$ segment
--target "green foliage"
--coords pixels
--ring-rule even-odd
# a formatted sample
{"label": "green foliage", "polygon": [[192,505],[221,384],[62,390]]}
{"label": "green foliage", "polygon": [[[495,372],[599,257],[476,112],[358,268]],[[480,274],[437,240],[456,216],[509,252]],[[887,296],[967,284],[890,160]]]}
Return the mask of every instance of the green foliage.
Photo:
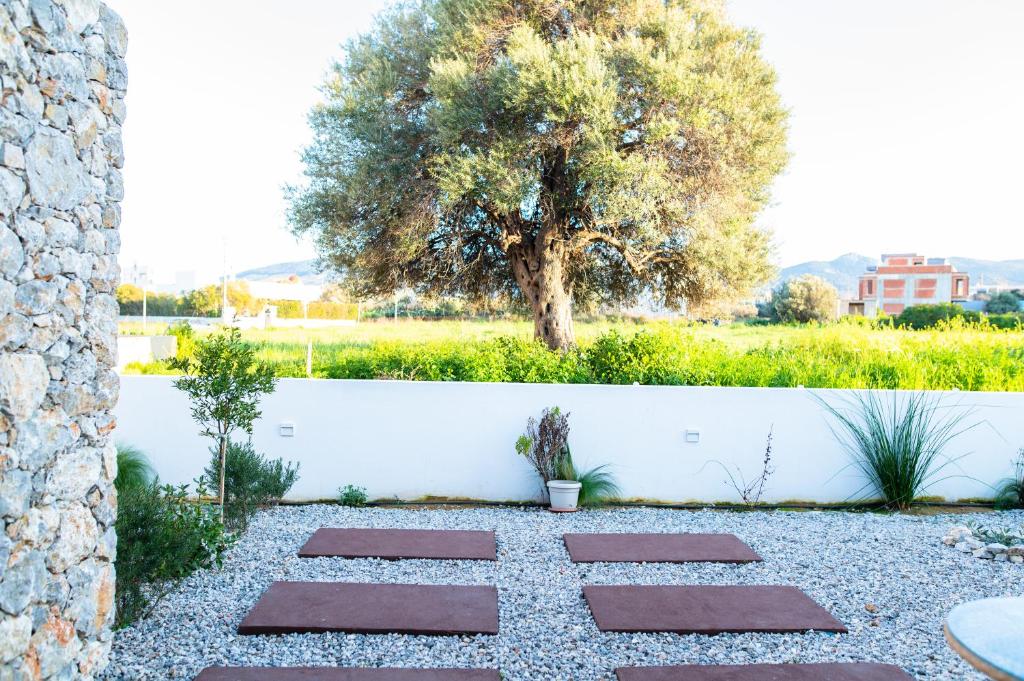
{"label": "green foliage", "polygon": [[115,486],[120,496],[130,489],[143,487],[152,483],[156,477],[155,473],[146,455],[140,450],[129,445],[119,444],[117,448],[117,475],[115,479]]}
{"label": "green foliage", "polygon": [[996,508],[1004,509],[1013,508],[1024,508],[1024,449],[1021,449],[1014,463],[1013,474],[999,483],[996,489],[995,502]]}
{"label": "green foliage", "polygon": [[990,314],[998,314],[1015,313],[1021,311],[1021,300],[1013,291],[1000,291],[993,294],[988,301],[985,308],[986,312]]}
{"label": "green foliage", "polygon": [[603,505],[621,496],[621,491],[613,475],[606,464],[584,471],[579,470],[574,463],[570,447],[566,444],[556,462],[556,479],[580,482],[581,486],[577,504],[582,507],[593,507]]}
{"label": "green foliage", "polygon": [[[119,307],[119,314],[139,316],[143,315],[143,292],[141,288],[132,284],[123,284],[117,287],[116,296]],[[164,294],[147,291],[145,305],[147,316],[174,316],[180,314],[180,299],[172,294]]]}
{"label": "green foliage", "polygon": [[905,308],[896,318],[895,322],[897,326],[913,329],[923,329],[934,328],[941,322],[957,319],[976,323],[981,321],[982,316],[979,312],[967,311],[959,305],[952,303],[940,303],[938,304],[929,304],[915,305]]}
{"label": "green foliage", "polygon": [[176,359],[183,362],[188,360],[194,355],[196,346],[196,336],[193,328],[188,321],[183,320],[172,323],[167,326],[166,333],[172,335],[176,338]]}
{"label": "green foliage", "polygon": [[[1001,329],[990,323],[970,324],[955,319],[920,332],[894,328],[885,321],[844,321],[829,325],[790,325],[707,327],[654,322],[632,332],[636,325],[583,327],[592,337],[570,353],[550,352],[542,344],[504,334],[516,332],[514,324],[411,322],[396,324],[365,324],[345,333],[363,334],[354,340],[326,340],[314,343],[313,376],[320,378],[361,379],[398,378],[409,380],[438,381],[730,386],[989,391],[1024,391],[1024,334],[1016,327]],[[253,343],[258,358],[281,377],[305,377],[305,332],[294,340]],[[154,363],[127,370],[155,374],[167,374],[167,364]],[[280,338],[293,332],[246,332],[256,338]]]}
{"label": "green foliage", "polygon": [[973,537],[984,543],[998,543],[1008,547],[1013,546],[1024,546],[1024,525],[1017,529],[1007,527],[1001,528],[988,527],[973,521],[966,521],[965,526],[971,530]]}
{"label": "green foliage", "polygon": [[891,402],[887,402],[874,393],[866,393],[844,400],[838,407],[818,396],[814,396],[828,411],[838,424],[833,431],[867,481],[866,489],[879,496],[892,508],[905,511],[951,461],[943,453],[951,441],[976,425],[963,426],[964,420],[971,414],[970,410],[943,407],[940,398],[921,393],[902,394],[894,391]]}
{"label": "green foliage", "polygon": [[251,435],[253,423],[261,414],[257,406],[262,395],[273,392],[277,381],[270,366],[257,360],[255,348],[243,342],[238,328],[230,327],[198,341],[193,356],[171,360],[169,365],[185,374],[174,381],[175,387],[184,392],[192,402],[191,412],[193,418],[202,428],[199,434],[216,439],[220,457],[219,496],[223,521],[226,494],[225,485],[227,478],[224,474],[229,437],[235,430],[240,429]]}
{"label": "green foliage", "polygon": [[116,627],[123,627],[146,615],[166,595],[175,589],[180,582],[197,570],[221,566],[224,554],[234,541],[210,507],[190,501],[185,487],[161,486],[155,481],[146,484],[119,487],[118,513],[115,525],[117,536],[116,587]]}
{"label": "green foliage", "polygon": [[[246,529],[253,514],[258,510],[278,503],[298,479],[299,464],[284,464],[282,459],[270,460],[256,452],[251,442],[243,443],[229,442],[226,452],[225,471],[225,486],[224,521],[227,528],[234,531]],[[202,477],[203,483],[213,489],[220,489],[220,452],[217,446],[211,450],[212,458]]]}
{"label": "green foliage", "polygon": [[294,231],[314,236],[324,259],[353,278],[365,296],[389,295],[404,284],[424,293],[480,298],[517,292],[541,316],[561,314],[568,301],[631,300],[652,289],[673,305],[735,296],[770,277],[768,237],[753,221],[768,199],[770,184],[786,163],[786,114],[775,88],[776,75],[760,54],[760,39],[754,32],[733,27],[715,2],[653,2],[649,0],[427,0],[400,4],[380,17],[371,32],[351,41],[325,85],[327,100],[310,114],[315,139],[304,155],[309,186],[290,191]]}
{"label": "green foliage", "polygon": [[366,505],[368,499],[365,488],[360,487],[349,484],[339,489],[339,504],[352,507],[361,507]]}
{"label": "green foliage", "polygon": [[831,321],[838,316],[839,293],[833,285],[821,278],[813,275],[804,275],[785,282],[782,286],[773,292],[771,307],[774,318],[784,322],[797,322],[802,323]]}

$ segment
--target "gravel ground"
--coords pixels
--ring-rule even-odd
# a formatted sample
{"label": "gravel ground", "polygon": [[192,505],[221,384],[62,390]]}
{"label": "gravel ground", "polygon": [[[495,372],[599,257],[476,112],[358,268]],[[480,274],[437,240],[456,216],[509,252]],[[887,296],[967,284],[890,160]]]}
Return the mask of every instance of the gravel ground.
{"label": "gravel ground", "polygon": [[[1024,567],[976,559],[940,544],[945,529],[968,518],[953,515],[915,516],[821,512],[698,512],[643,508],[554,514],[542,510],[499,508],[448,510],[352,509],[328,505],[277,508],[259,514],[240,543],[232,550],[223,569],[195,574],[160,604],[149,619],[116,634],[107,679],[190,679],[208,665],[498,667],[506,679],[614,680],[614,667],[628,665],[873,661],[897,664],[919,679],[981,679],[946,646],[941,629],[943,616],[956,604],[982,597],[1024,594]],[[273,580],[339,581],[438,584],[496,584],[499,590],[501,635],[450,637],[333,634],[238,637],[234,628]],[[849,628],[850,634],[731,634],[715,636],[660,634],[602,634],[595,626],[580,590],[583,584],[786,584],[798,586]],[[322,526],[497,530],[498,563],[470,561],[300,559],[294,554],[313,531]],[[697,564],[572,564],[559,536],[564,532],[733,532],[764,557],[764,563],[743,565]],[[987,525],[1021,525],[1024,512],[984,516]]]}

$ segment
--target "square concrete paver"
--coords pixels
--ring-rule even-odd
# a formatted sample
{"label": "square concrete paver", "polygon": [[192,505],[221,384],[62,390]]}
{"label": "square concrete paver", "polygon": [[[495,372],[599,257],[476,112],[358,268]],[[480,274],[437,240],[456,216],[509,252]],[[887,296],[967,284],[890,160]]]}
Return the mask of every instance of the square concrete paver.
{"label": "square concrete paver", "polygon": [[342,528],[321,528],[315,532],[297,554],[301,557],[324,557],[406,559],[496,560],[496,546],[495,533],[490,531],[387,529]]}
{"label": "square concrete paver", "polygon": [[355,633],[400,633],[422,635],[468,634],[498,634],[498,612],[497,589],[492,586],[469,586],[308,582],[274,582],[263,595],[238,627],[238,634],[272,634],[338,632]]}
{"label": "square concrete paver", "polygon": [[212,667],[204,670],[196,677],[194,681],[500,681],[500,674],[495,670],[467,669],[420,669],[398,668],[339,668],[317,667],[300,668],[266,667],[233,668],[227,667]]}
{"label": "square concrete paver", "polygon": [[572,561],[578,563],[601,562],[663,562],[667,563],[706,562],[740,563],[762,561],[761,557],[733,534],[699,534],[695,533],[649,534],[624,533],[610,534],[567,534],[563,538]]}
{"label": "square concrete paver", "polygon": [[616,669],[617,681],[913,681],[911,677],[898,667],[892,665],[868,663],[837,663],[833,664],[763,664],[741,665],[695,665],[652,667],[627,667]]}
{"label": "square concrete paver", "polygon": [[813,630],[846,633],[846,628],[799,589],[788,586],[724,586],[714,585],[692,586],[618,586],[591,585],[583,587],[584,595],[600,631],[631,632],[670,632],[684,634],[706,634],[754,632],[781,633]]}

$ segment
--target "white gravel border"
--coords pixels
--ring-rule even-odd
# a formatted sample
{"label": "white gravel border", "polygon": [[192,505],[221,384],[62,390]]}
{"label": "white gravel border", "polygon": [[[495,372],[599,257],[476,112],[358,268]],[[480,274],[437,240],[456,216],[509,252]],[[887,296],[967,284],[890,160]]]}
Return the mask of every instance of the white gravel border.
{"label": "white gravel border", "polygon": [[[536,509],[494,508],[444,510],[356,509],[327,505],[279,508],[260,513],[220,570],[198,573],[161,603],[150,618],[116,634],[107,679],[190,679],[208,665],[461,667],[497,667],[505,680],[613,680],[615,666],[638,665],[872,661],[897,664],[919,679],[981,679],[947,647],[942,634],[942,618],[957,604],[982,597],[1024,595],[1024,582],[1016,565],[974,559],[941,545],[943,532],[973,516],[958,515],[915,516],[836,512],[723,512],[637,508],[555,514]],[[500,635],[443,637],[331,634],[239,637],[234,628],[273,580],[339,581],[440,584],[495,584],[499,589]],[[582,584],[785,584],[798,586],[848,627],[850,634],[730,634],[715,636],[660,634],[604,634],[597,630],[581,593]],[[322,526],[497,530],[498,562],[300,558],[295,553],[314,530]],[[563,532],[732,532],[760,553],[765,562],[745,565],[705,564],[571,564],[560,537]],[[1021,525],[1024,511],[981,516],[989,525]]]}

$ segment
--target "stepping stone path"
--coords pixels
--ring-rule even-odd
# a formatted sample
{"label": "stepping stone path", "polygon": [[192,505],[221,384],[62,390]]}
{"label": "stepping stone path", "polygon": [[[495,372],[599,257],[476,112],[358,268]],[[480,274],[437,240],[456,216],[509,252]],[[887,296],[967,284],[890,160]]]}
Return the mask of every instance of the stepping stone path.
{"label": "stepping stone path", "polygon": [[[239,634],[272,634],[331,632],[429,634],[498,634],[498,595],[495,586],[471,586],[313,582],[274,582],[239,625]],[[586,585],[582,590],[599,630],[625,632],[667,632],[711,635],[728,632],[802,632],[811,630],[844,633],[848,629],[796,587],[764,585]],[[320,528],[299,551],[299,557],[341,557],[345,558],[497,560],[495,532],[333,528]],[[564,534],[563,540],[573,562],[708,562],[741,563],[761,561],[761,557],[732,534]],[[896,666],[877,664],[753,664],[749,665],[697,665],[620,668],[615,671],[619,681],[906,681],[911,678]],[[202,671],[195,681],[496,681],[501,677],[496,670],[471,669],[305,668],[212,668]]]}
{"label": "stepping stone path", "polygon": [[492,586],[467,586],[314,582],[274,582],[238,627],[238,633],[242,635],[334,632],[357,633],[397,633],[419,635],[498,634],[498,612],[497,589]]}
{"label": "stepping stone path", "polygon": [[566,533],[563,538],[571,559],[575,563],[606,562],[657,562],[674,563],[697,562],[741,563],[762,561],[761,557],[733,534],[570,534]]}
{"label": "stepping stone path", "polygon": [[320,528],[298,552],[299,558],[324,557],[405,559],[497,560],[495,532],[491,531],[471,531]]}

